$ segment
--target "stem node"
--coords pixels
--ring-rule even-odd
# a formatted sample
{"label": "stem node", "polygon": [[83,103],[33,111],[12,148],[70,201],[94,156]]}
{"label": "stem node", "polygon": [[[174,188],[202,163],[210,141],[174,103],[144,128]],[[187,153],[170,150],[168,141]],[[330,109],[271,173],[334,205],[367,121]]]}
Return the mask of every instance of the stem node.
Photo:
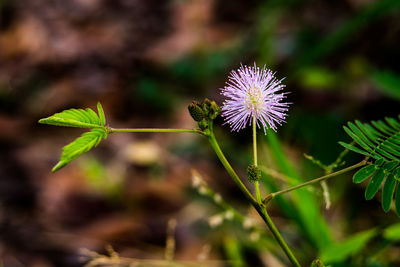
{"label": "stem node", "polygon": [[264,198],[262,202],[263,202],[263,203],[266,207],[267,205],[275,196],[275,194],[273,193],[268,194],[265,198]]}

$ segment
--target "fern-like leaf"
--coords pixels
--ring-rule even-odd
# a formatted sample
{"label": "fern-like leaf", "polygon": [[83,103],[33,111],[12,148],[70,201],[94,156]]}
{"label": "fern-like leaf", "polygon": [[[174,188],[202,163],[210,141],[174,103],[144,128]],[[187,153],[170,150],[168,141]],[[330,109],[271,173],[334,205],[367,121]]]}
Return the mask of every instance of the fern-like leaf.
{"label": "fern-like leaf", "polygon": [[39,120],[39,123],[52,125],[59,126],[73,127],[86,128],[100,128],[105,126],[105,119],[104,112],[100,103],[99,102],[97,106],[99,115],[95,113],[92,109],[88,108],[84,109],[71,109],[65,110],[59,113],[57,113],[49,117],[45,118]]}
{"label": "fern-like leaf", "polygon": [[98,115],[91,108],[81,109],[69,109],[40,120],[39,123],[48,124],[58,126],[88,128],[92,130],[83,134],[71,143],[65,146],[62,153],[60,161],[53,167],[52,171],[54,172],[65,166],[73,160],[99,144],[102,139],[106,139],[108,134],[108,127],[105,125],[106,121],[104,112],[100,102],[97,105]]}
{"label": "fern-like leaf", "polygon": [[60,161],[53,167],[52,171],[54,172],[60,169],[84,153],[88,151],[99,144],[102,139],[107,139],[107,132],[103,129],[99,128],[95,128],[88,132],[84,133],[79,137],[69,144],[64,147],[63,150]]}
{"label": "fern-like leaf", "polygon": [[372,121],[371,123],[361,123],[360,121],[350,122],[343,128],[346,132],[354,141],[357,145],[351,145],[340,141],[339,144],[352,151],[366,156],[373,160],[372,164],[364,167],[354,174],[353,179],[353,183],[360,183],[371,178],[365,192],[365,197],[368,201],[373,198],[383,184],[382,195],[382,207],[385,212],[389,211],[395,193],[395,198],[396,212],[400,217],[400,167],[398,167],[400,163],[400,122],[393,118],[385,118],[385,120]]}

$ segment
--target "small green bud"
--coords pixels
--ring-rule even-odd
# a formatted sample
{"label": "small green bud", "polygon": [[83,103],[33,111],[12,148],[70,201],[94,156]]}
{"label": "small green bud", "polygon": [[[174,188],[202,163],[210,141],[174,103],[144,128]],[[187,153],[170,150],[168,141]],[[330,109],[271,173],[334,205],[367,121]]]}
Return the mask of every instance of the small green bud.
{"label": "small green bud", "polygon": [[204,118],[204,114],[203,110],[201,106],[197,101],[193,101],[188,107],[188,110],[191,116],[195,121],[199,122],[203,120]]}
{"label": "small green bud", "polygon": [[212,101],[210,107],[210,111],[209,116],[211,120],[212,118],[212,120],[216,118],[220,113],[221,115],[221,108],[217,105],[215,101]]}
{"label": "small green bud", "polygon": [[215,101],[212,101],[206,98],[205,98],[202,104],[203,111],[205,116],[209,119],[214,120],[221,112],[221,108],[217,105]]}
{"label": "small green bud", "polygon": [[206,120],[204,119],[198,122],[198,124],[199,128],[204,131],[204,130],[208,128],[208,124]]}
{"label": "small green bud", "polygon": [[202,106],[205,117],[206,115],[207,117],[210,111],[211,101],[207,98],[205,98],[202,103]]}
{"label": "small green bud", "polygon": [[247,169],[247,173],[249,181],[254,182],[261,180],[261,171],[257,166],[253,165],[249,165]]}
{"label": "small green bud", "polygon": [[321,260],[317,259],[316,259],[311,263],[311,267],[325,267],[325,266]]}

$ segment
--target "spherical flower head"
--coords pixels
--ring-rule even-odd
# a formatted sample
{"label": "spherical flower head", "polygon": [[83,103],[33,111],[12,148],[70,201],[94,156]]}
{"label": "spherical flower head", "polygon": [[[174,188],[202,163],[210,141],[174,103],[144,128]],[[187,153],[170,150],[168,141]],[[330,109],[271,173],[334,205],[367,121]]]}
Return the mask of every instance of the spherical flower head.
{"label": "spherical flower head", "polygon": [[275,73],[265,67],[259,68],[254,63],[254,67],[242,66],[236,71],[231,72],[225,87],[221,89],[221,94],[226,97],[222,107],[222,115],[226,123],[230,124],[232,131],[238,131],[244,128],[248,125],[252,125],[254,118],[258,128],[262,127],[265,133],[268,128],[277,131],[277,125],[281,125],[285,120],[288,107],[290,103],[283,102],[287,93],[282,92],[285,86],[281,83],[283,79],[279,80],[275,77]]}

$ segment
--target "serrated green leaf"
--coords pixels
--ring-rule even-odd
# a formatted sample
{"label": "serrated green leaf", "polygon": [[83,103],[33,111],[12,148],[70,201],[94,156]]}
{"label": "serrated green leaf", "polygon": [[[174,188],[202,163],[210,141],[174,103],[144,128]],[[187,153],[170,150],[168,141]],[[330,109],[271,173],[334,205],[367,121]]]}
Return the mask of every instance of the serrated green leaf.
{"label": "serrated green leaf", "polygon": [[342,142],[337,142],[341,145],[347,149],[357,153],[362,154],[366,156],[370,156],[369,153],[366,152],[352,145]]}
{"label": "serrated green leaf", "polygon": [[95,128],[90,131],[91,132],[86,132],[69,144],[64,147],[60,160],[57,164],[53,167],[52,172],[54,172],[60,169],[84,153],[88,151],[99,144],[102,139],[107,139],[107,133],[103,129]]}
{"label": "serrated green leaf", "polygon": [[39,123],[52,125],[59,126],[73,127],[86,128],[98,128],[104,126],[98,115],[91,109],[87,108],[88,109],[73,109],[65,110],[59,113],[57,113],[49,117],[45,118],[39,120]]}
{"label": "serrated green leaf", "polygon": [[383,169],[385,169],[385,170],[390,172],[391,171],[399,165],[399,161],[390,161],[392,162],[388,162],[383,165]]}
{"label": "serrated green leaf", "polygon": [[400,183],[397,184],[397,185],[395,197],[395,206],[397,215],[400,217]]}
{"label": "serrated green leaf", "polygon": [[96,123],[97,124],[102,125],[98,116],[92,109],[88,108],[85,109],[87,115],[91,121],[90,122],[94,124]]}
{"label": "serrated green leaf", "polygon": [[104,124],[105,126],[106,122],[104,111],[100,102],[98,102],[97,105],[98,112],[100,121],[103,126]]}
{"label": "serrated green leaf", "polygon": [[378,168],[374,165],[369,165],[365,167],[364,167],[356,172],[353,177],[353,182],[356,183],[360,183],[362,182],[371,176],[377,169]]}
{"label": "serrated green leaf", "polygon": [[385,176],[384,170],[382,169],[378,169],[375,174],[374,174],[367,187],[365,192],[365,196],[366,200],[369,200],[373,198],[379,189]]}
{"label": "serrated green leaf", "polygon": [[393,174],[389,174],[387,177],[383,187],[382,194],[382,207],[385,212],[387,212],[390,210],[391,202],[392,202],[395,189],[397,181],[396,183],[396,181]]}

